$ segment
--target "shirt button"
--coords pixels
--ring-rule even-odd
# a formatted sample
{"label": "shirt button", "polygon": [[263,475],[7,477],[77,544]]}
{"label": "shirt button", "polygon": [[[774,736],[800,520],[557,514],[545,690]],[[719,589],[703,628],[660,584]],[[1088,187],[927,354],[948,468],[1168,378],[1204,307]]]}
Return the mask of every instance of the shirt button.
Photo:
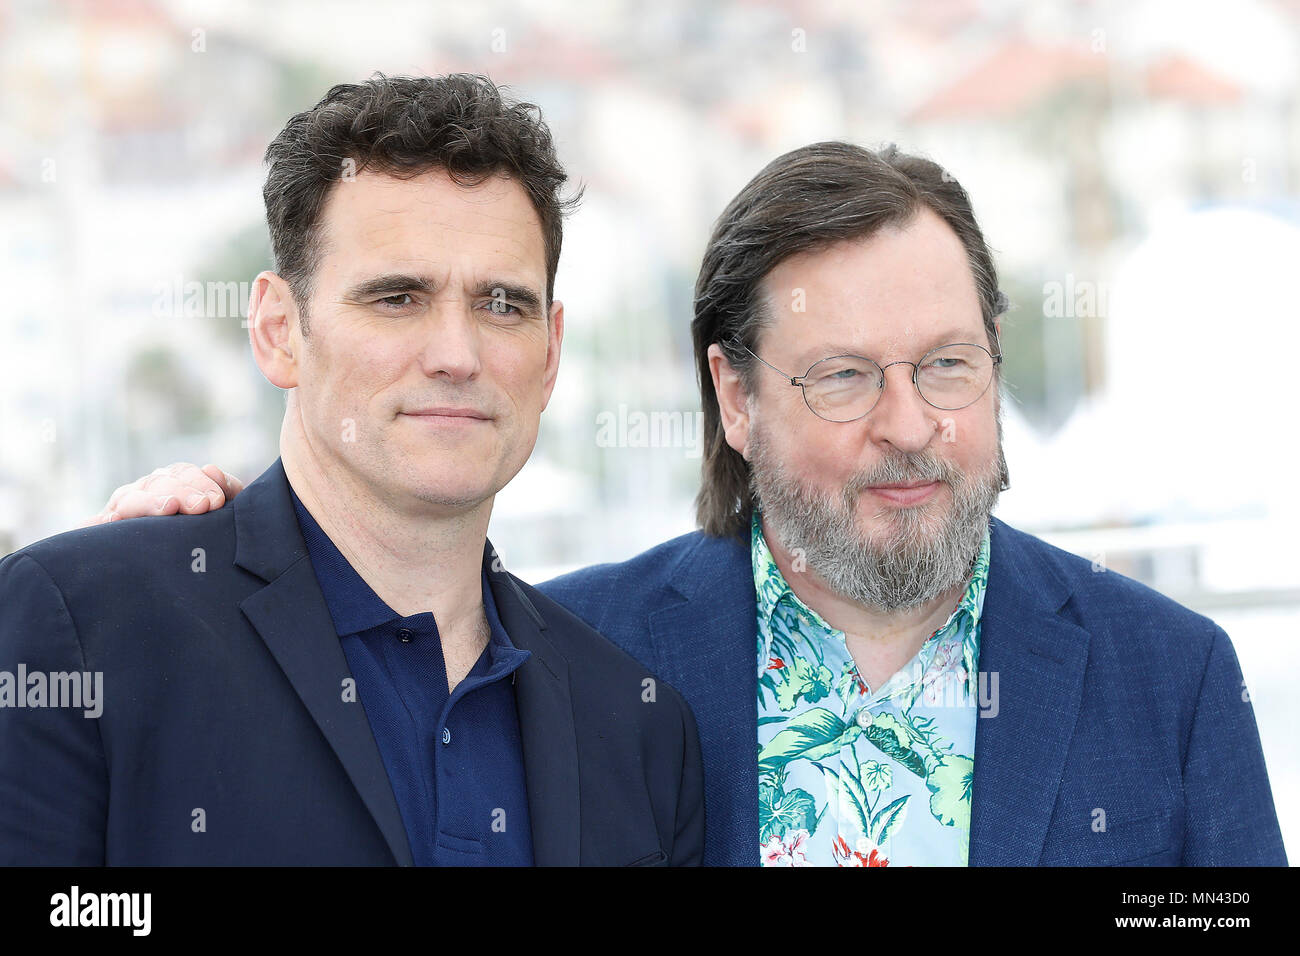
{"label": "shirt button", "polygon": [[412,640],[413,634],[411,630],[406,628],[402,628],[397,631],[397,635],[401,642],[408,643]]}
{"label": "shirt button", "polygon": [[864,729],[871,725],[873,718],[872,714],[865,708],[858,711],[855,720],[859,727]]}
{"label": "shirt button", "polygon": [[442,731],[442,741],[444,745],[449,744],[451,739],[451,734],[449,728],[444,727]]}

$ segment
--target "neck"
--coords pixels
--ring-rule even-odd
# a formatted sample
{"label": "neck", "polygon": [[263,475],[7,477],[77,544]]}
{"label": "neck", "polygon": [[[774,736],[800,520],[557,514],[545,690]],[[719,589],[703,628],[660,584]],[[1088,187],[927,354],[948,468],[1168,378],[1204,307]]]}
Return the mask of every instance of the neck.
{"label": "neck", "polygon": [[288,482],[308,511],[358,574],[392,610],[404,616],[432,611],[441,631],[454,634],[464,628],[476,630],[482,614],[481,563],[493,498],[467,510],[449,515],[410,495],[396,495],[370,486],[354,471],[322,459],[305,432],[295,403],[291,401],[282,427],[280,451]]}
{"label": "neck", "polygon": [[797,597],[830,625],[851,637],[866,641],[879,649],[897,651],[905,661],[920,648],[931,634],[945,623],[968,582],[961,581],[920,607],[891,611],[857,603],[829,589],[818,575],[810,569],[796,569],[794,557],[768,528],[766,521],[760,518],[766,543],[780,572]]}

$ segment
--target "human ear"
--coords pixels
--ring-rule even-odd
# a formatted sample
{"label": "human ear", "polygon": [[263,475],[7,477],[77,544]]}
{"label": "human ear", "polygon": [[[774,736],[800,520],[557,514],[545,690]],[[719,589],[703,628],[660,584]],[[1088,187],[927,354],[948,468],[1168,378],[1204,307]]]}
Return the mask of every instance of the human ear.
{"label": "human ear", "polygon": [[301,349],[300,318],[297,305],[285,281],[274,272],[264,271],[255,278],[249,306],[249,336],[255,361],[265,377],[273,384],[282,389],[290,389],[298,386],[297,356]]}

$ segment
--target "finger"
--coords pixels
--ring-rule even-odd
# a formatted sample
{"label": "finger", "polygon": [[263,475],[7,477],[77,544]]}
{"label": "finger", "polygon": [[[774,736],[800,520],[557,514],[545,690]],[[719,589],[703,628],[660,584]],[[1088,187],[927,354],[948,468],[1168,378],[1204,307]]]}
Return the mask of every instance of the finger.
{"label": "finger", "polygon": [[[108,510],[111,514],[115,514],[118,520],[148,516],[176,514],[181,508],[181,501],[174,495],[162,495],[132,487]],[[206,510],[206,499],[204,499],[203,509]]]}
{"label": "finger", "polygon": [[105,510],[83,521],[78,527],[83,528],[114,521],[120,520],[120,516],[115,513]]}
{"label": "finger", "polygon": [[176,494],[188,487],[198,489],[207,487],[211,479],[196,465],[188,462],[176,462],[157,469],[133,484],[143,490],[153,492],[160,495]]}
{"label": "finger", "polygon": [[219,485],[195,464],[180,461],[158,469],[131,485],[125,486],[110,501],[110,505],[121,512],[120,499],[134,491],[140,491],[161,498],[171,495],[178,499],[180,513],[201,514],[224,503],[225,497]]}
{"label": "finger", "polygon": [[123,485],[115,489],[105,507],[104,511],[110,512],[115,510],[117,506],[126,496],[138,491],[143,491],[149,481],[159,475],[161,471],[156,471],[133,482]]}
{"label": "finger", "polygon": [[174,482],[174,486],[161,480],[149,489],[164,494],[175,494],[180,502],[180,513],[199,514],[221,507],[226,501],[225,493],[221,486],[212,476],[195,464],[184,462],[170,464],[164,471]]}
{"label": "finger", "polygon": [[207,464],[201,469],[202,473],[210,478],[217,485],[220,492],[219,498],[215,499],[213,507],[218,508],[239,494],[243,489],[243,483],[234,476],[227,473],[214,464]]}

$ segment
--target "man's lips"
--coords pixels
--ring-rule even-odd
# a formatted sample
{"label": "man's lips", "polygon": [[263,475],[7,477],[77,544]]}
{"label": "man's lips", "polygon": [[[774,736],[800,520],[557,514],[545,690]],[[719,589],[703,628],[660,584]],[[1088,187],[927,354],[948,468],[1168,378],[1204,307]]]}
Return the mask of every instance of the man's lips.
{"label": "man's lips", "polygon": [[474,409],[453,407],[431,407],[404,411],[403,414],[415,417],[435,417],[462,418],[484,420],[490,420],[491,416]]}
{"label": "man's lips", "polygon": [[931,497],[939,487],[939,481],[893,483],[871,486],[867,489],[880,497],[894,504],[901,505],[919,504]]}

